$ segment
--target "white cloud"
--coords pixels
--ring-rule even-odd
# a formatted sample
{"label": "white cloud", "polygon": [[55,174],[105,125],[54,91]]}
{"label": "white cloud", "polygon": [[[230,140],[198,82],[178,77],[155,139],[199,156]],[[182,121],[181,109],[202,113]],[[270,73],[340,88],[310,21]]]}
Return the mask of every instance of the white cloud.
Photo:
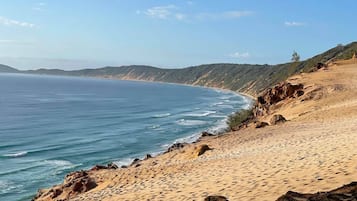
{"label": "white cloud", "polygon": [[231,54],[230,53],[229,57],[234,58],[246,58],[250,57],[250,54],[247,52],[242,53],[236,52]]}
{"label": "white cloud", "polygon": [[176,15],[174,14],[176,13],[172,12],[178,8],[174,5],[169,5],[167,6],[158,6],[147,9],[144,13],[146,15],[154,18],[163,19],[168,19],[168,18]]}
{"label": "white cloud", "polygon": [[296,21],[288,22],[288,21],[284,23],[284,25],[290,27],[305,26],[306,24],[302,22],[294,22]]}
{"label": "white cloud", "polygon": [[[166,20],[166,19],[187,20],[191,21],[194,20],[216,20],[233,19],[237,19],[242,17],[249,16],[254,14],[254,12],[245,10],[238,10],[226,11],[218,13],[194,13],[188,14],[184,12],[178,12],[182,9],[174,5],[168,5],[166,6],[157,6],[149,8],[144,11],[138,10],[137,9],[136,14],[144,14],[152,18],[161,19]],[[188,6],[193,4],[193,2],[191,1],[187,1]]]}
{"label": "white cloud", "polygon": [[253,12],[251,11],[226,11],[228,12],[224,12],[222,15],[223,17],[228,18],[238,18],[246,16],[249,16],[253,14]]}
{"label": "white cloud", "polygon": [[17,20],[10,19],[0,16],[0,24],[7,26],[16,26],[27,27],[31,28],[35,27],[35,24],[30,23],[26,22],[17,21]]}
{"label": "white cloud", "polygon": [[201,13],[197,15],[196,16],[197,19],[204,20],[212,20],[229,19],[237,19],[243,17],[252,15],[254,13],[251,11],[241,11],[235,10],[237,11],[227,11],[219,13]]}

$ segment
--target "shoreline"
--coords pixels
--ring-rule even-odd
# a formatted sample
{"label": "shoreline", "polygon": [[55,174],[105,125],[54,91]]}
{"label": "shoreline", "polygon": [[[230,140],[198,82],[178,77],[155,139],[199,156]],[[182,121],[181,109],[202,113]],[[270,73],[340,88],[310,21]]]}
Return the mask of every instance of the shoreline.
{"label": "shoreline", "polygon": [[[251,108],[256,100],[256,97],[253,96],[246,93],[234,91],[233,90],[215,87],[210,87],[206,86],[196,85],[180,83],[175,83],[156,81],[139,80],[133,79],[121,79],[102,77],[72,76],[74,77],[89,78],[108,80],[114,80],[129,81],[138,82],[155,83],[175,85],[181,86],[194,87],[208,89],[216,91],[220,91],[220,92],[233,94],[236,96],[244,97],[242,98],[248,101],[247,102],[246,104],[248,109],[249,108]],[[197,143],[202,137],[202,133],[207,132],[209,133],[206,128],[206,130],[200,131],[198,133],[194,133],[190,135],[175,139],[173,143],[167,144],[163,150],[151,153],[146,153],[147,156],[148,154],[154,158],[161,155],[165,154],[168,148],[178,143],[186,143],[190,145]],[[227,134],[230,131],[226,131],[227,128],[228,130],[228,125],[225,125],[225,131],[215,133],[211,133],[214,136],[218,136]],[[126,159],[130,159],[128,163],[119,164],[125,166],[130,166],[133,162],[134,161],[138,159],[138,158],[127,158],[123,160],[123,161],[127,161]],[[191,141],[178,141],[183,138],[192,138],[195,140]],[[246,108],[242,108],[238,110],[234,109],[234,110],[231,114],[238,111],[242,110]],[[139,158],[139,160],[144,160],[145,158],[145,154]],[[111,160],[108,164],[112,163],[117,164],[116,161]],[[227,120],[229,116],[228,114],[223,120]],[[104,165],[102,164],[96,164],[93,166],[100,165]],[[209,128],[215,127],[219,127],[217,126],[212,126]],[[64,77],[68,77],[69,76],[64,76]]]}
{"label": "shoreline", "polygon": [[[245,99],[242,99],[242,103],[245,106],[241,108],[242,109],[246,107],[250,107],[252,100],[245,96],[239,93],[230,90],[203,86],[192,85],[184,84],[170,83],[160,82],[155,83],[176,85],[180,86],[195,87],[205,89],[212,91],[211,93],[217,94],[217,101],[219,101],[218,97],[223,96],[227,96],[231,97],[235,96],[240,97]],[[162,148],[161,146],[156,148],[158,148],[160,152],[149,152],[152,156],[156,156],[163,155],[168,148],[173,145],[182,138],[186,138],[192,135],[196,135],[192,141],[189,138],[189,141],[185,140],[180,142],[185,142],[191,144],[196,143],[201,136],[202,132],[207,131],[215,127],[221,127],[218,123],[207,124],[207,128],[194,133],[191,133],[187,136],[182,136],[181,138],[177,138],[173,140],[169,143],[167,147]],[[22,75],[26,76],[47,77],[45,76],[67,78],[93,79],[110,80],[106,78],[90,77],[78,77],[68,76],[46,75],[40,75],[34,74],[36,75],[22,74],[16,73],[15,76],[22,76]],[[117,164],[116,162],[119,161],[120,163],[118,164],[129,165],[132,163],[132,160],[128,161],[127,164],[123,164],[127,161],[125,157],[124,160],[114,160],[112,159],[107,162],[109,163],[113,163]],[[145,152],[140,155],[133,154],[135,155],[127,158],[135,159],[138,155],[140,159],[145,158]],[[91,166],[83,170],[87,171],[99,164],[94,162]],[[231,112],[234,112],[241,109],[234,107]],[[134,80],[129,80],[127,81],[139,82],[137,81],[144,82],[148,81]],[[226,119],[229,114],[227,114],[222,118]],[[223,131],[221,131],[217,134],[226,133]],[[109,79],[112,80],[117,81],[120,79]],[[75,169],[74,171],[79,171],[82,169]],[[153,147],[153,151],[156,151],[154,145]],[[105,164],[99,163],[100,166]],[[154,83],[156,82],[147,82],[150,83]],[[226,122],[223,119],[222,122]],[[49,185],[55,185],[53,183]],[[224,126],[227,128],[227,125]],[[216,109],[218,109],[216,105]],[[156,153],[154,154],[151,153]]]}
{"label": "shoreline", "polygon": [[[284,123],[258,128],[253,125],[235,132],[230,132],[217,136],[206,137],[199,141],[154,157],[148,157],[126,168],[110,169],[94,169],[85,171],[89,178],[96,182],[97,186],[87,191],[71,194],[71,189],[65,187],[67,178],[63,185],[58,185],[39,193],[39,201],[51,200],[47,196],[58,189],[62,192],[56,196],[60,199],[72,194],[71,201],[88,200],[201,200],[210,195],[221,195],[226,197],[230,200],[275,200],[282,195],[291,190],[306,193],[313,193],[319,191],[327,191],[351,182],[357,177],[357,150],[353,148],[357,141],[356,125],[357,105],[356,81],[354,77],[357,73],[357,63],[351,66],[335,66],[312,73],[295,75],[287,80],[293,84],[303,84],[303,95],[284,99],[272,108],[266,116],[259,117],[258,121],[269,122],[273,114],[282,114],[288,121]],[[198,148],[206,147],[206,151],[197,155]]]}
{"label": "shoreline", "polygon": [[[231,114],[235,112],[239,111],[243,109],[251,108],[255,101],[256,101],[256,97],[253,96],[247,93],[232,90],[224,88],[206,86],[190,84],[181,83],[177,83],[157,81],[144,80],[132,79],[119,79],[114,77],[98,76],[82,76],[62,75],[40,74],[26,73],[18,72],[13,73],[2,73],[7,74],[25,76],[37,76],[41,77],[44,76],[53,77],[74,78],[95,79],[102,80],[125,81],[139,82],[150,83],[154,83],[174,85],[190,87],[201,88],[217,91],[221,93],[226,93],[233,94],[237,96],[243,97],[246,101],[247,108],[235,109]],[[185,143],[192,144],[197,142],[201,136],[202,132],[208,132],[207,129],[198,132],[199,133],[193,133],[187,136],[175,139],[175,140],[164,149],[166,149],[171,146],[178,142],[179,139],[186,138],[193,138],[196,140],[190,141],[180,141],[181,143]],[[221,135],[227,133],[227,131],[224,131],[211,134],[217,135]],[[150,153],[153,155],[155,154],[158,155],[162,154],[166,151],[161,151]],[[229,115],[226,115],[224,120],[228,120]],[[208,129],[214,127],[219,127],[217,126],[210,126]],[[225,126],[226,130],[229,126]],[[109,161],[113,163],[116,161]],[[98,163],[93,165],[99,165]],[[146,155],[142,156],[143,157]]]}

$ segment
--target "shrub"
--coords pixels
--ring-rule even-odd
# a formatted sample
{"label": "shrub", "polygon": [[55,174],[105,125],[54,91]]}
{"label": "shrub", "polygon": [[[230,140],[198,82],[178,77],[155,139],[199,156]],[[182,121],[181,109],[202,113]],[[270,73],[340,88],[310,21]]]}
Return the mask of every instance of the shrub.
{"label": "shrub", "polygon": [[238,130],[241,125],[242,127],[242,125],[253,117],[253,113],[252,109],[248,110],[243,110],[245,109],[238,111],[228,117],[227,123],[231,131],[234,130]]}

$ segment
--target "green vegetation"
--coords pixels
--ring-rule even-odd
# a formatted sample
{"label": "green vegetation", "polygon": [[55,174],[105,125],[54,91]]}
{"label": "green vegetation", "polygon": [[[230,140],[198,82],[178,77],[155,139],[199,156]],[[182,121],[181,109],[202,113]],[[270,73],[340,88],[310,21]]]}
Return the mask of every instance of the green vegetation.
{"label": "green vegetation", "polygon": [[307,60],[275,65],[228,64],[226,63],[202,65],[198,66],[176,69],[164,69],[147,66],[137,65],[117,67],[107,67],[95,69],[85,69],[81,70],[67,71],[56,69],[44,69],[25,71],[21,71],[22,73],[41,74],[76,76],[102,77],[106,78],[123,79],[164,82],[197,85],[211,87],[216,87],[245,93],[256,96],[265,89],[270,87],[292,75],[302,72],[309,72],[316,67],[319,62],[324,63],[340,59],[346,59],[351,58],[354,52],[357,52],[357,41],[344,46],[340,45],[314,57]]}
{"label": "green vegetation", "polygon": [[236,130],[246,122],[253,117],[253,113],[252,109],[248,110],[241,110],[236,112],[228,117],[227,123],[229,127],[230,130]]}
{"label": "green vegetation", "polygon": [[290,59],[294,62],[296,62],[300,61],[300,56],[295,50],[292,55],[292,59]]}

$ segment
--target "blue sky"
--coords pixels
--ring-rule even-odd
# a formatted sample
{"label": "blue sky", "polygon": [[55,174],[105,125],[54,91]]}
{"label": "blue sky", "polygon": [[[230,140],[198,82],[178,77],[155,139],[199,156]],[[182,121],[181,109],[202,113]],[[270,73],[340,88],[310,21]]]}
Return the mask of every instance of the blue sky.
{"label": "blue sky", "polygon": [[121,65],[144,64],[167,68],[177,68],[210,63],[245,63],[272,64],[288,62],[294,49],[298,52],[303,59],[313,56],[339,44],[345,44],[357,40],[357,32],[356,19],[357,8],[355,0],[274,0],[175,0],[170,1],[156,0],[46,0],[41,1],[27,0],[2,0],[0,4],[0,63],[14,66],[21,69],[50,68],[75,69],[88,67],[90,68],[111,65],[117,66]]}

